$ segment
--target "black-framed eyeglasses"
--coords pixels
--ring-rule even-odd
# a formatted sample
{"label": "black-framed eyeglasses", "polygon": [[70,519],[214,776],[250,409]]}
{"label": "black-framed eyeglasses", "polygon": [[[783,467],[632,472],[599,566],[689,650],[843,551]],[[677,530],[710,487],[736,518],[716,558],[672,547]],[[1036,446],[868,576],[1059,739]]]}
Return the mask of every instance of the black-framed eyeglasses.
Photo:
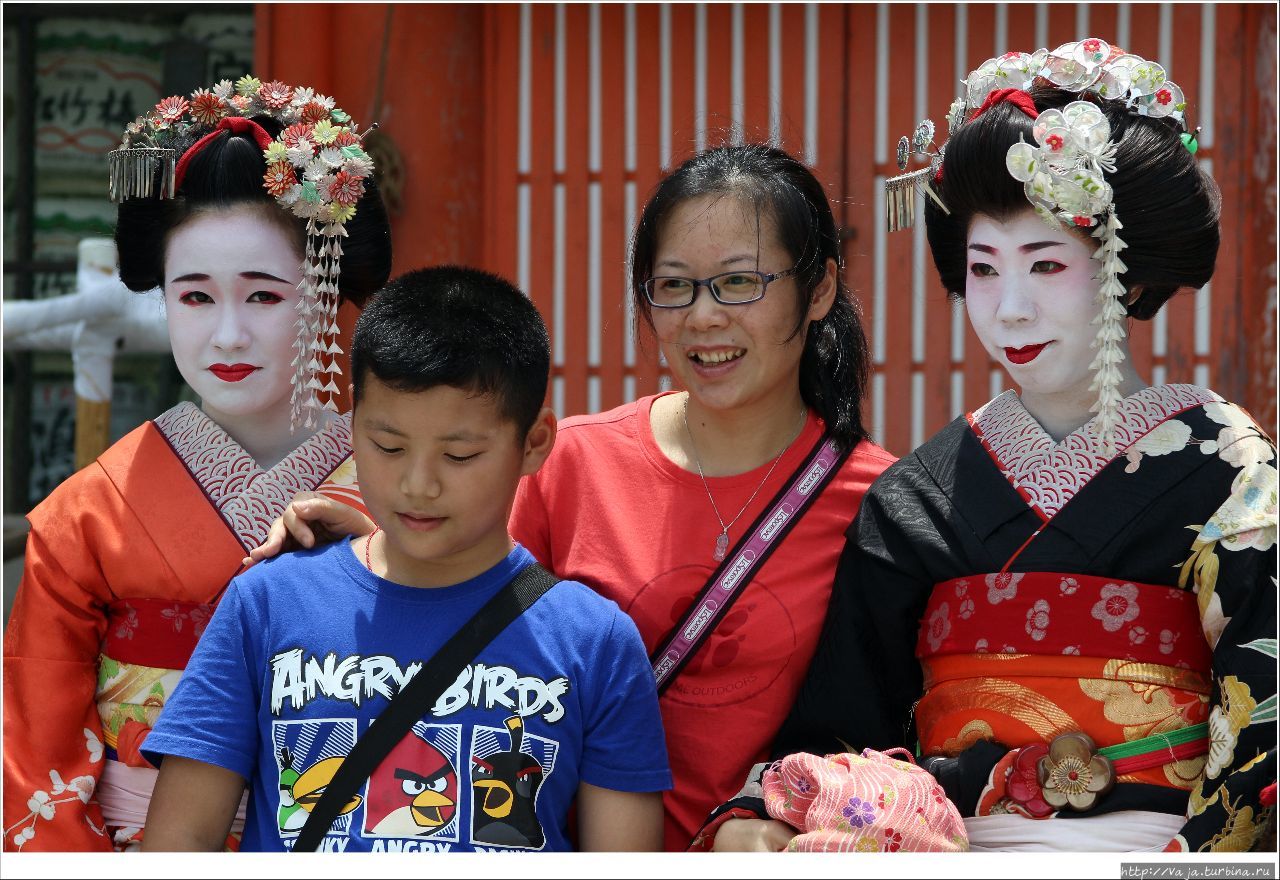
{"label": "black-framed eyeglasses", "polygon": [[768,284],[775,280],[796,275],[799,266],[778,273],[764,273],[756,271],[735,271],[722,273],[705,279],[696,279],[679,276],[656,276],[641,283],[640,287],[648,302],[656,308],[681,308],[691,306],[700,287],[707,287],[716,301],[726,305],[746,304],[763,298]]}

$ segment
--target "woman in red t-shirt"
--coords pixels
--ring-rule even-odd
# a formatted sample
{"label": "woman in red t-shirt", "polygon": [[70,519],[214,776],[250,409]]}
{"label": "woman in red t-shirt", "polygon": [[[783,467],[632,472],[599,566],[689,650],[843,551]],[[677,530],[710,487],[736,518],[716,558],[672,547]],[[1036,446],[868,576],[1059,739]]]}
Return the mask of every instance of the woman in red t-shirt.
{"label": "woman in red t-shirt", "polygon": [[[767,560],[756,567],[660,699],[676,789],[665,794],[667,849],[684,849],[711,809],[735,793],[751,765],[765,759],[817,645],[844,536],[868,487],[893,458],[867,438],[859,410],[870,366],[865,334],[843,275],[839,233],[822,185],[802,163],[779,149],[751,144],[710,149],[691,158],[662,181],[643,211],[633,240],[631,295],[635,309],[651,327],[680,390],[649,396],[607,412],[562,421],[556,447],[543,469],[523,483],[511,516],[510,533],[557,575],[591,584],[632,616],[652,653],[663,644],[726,557],[730,561],[824,438],[848,458]],[[307,547],[314,541],[307,520],[336,533],[369,529],[322,500],[294,504],[283,523]],[[258,557],[279,551],[285,531],[279,526]]]}

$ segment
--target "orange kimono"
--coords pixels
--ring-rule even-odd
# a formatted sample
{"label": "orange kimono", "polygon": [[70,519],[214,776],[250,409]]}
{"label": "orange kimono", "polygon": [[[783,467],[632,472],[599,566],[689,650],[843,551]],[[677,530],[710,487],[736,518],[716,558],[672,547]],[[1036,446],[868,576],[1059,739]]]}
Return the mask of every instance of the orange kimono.
{"label": "orange kimono", "polygon": [[260,468],[251,456],[193,404],[183,403],[137,428],[64,483],[31,512],[24,574],[4,638],[4,850],[101,851],[124,848],[138,840],[156,773],[138,750],[176,683],[214,606],[248,550],[265,539],[270,523],[297,492],[319,490],[348,502],[356,498],[348,416],[339,417],[267,471]]}

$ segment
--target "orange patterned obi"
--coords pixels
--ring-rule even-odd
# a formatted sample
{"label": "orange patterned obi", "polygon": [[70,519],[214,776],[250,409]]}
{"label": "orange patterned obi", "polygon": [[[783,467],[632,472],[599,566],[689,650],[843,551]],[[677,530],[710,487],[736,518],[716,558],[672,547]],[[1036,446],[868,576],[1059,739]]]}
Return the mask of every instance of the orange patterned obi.
{"label": "orange patterned obi", "polygon": [[[1188,727],[1207,720],[1211,687],[1211,653],[1201,628],[1196,596],[1185,590],[1078,574],[1031,572],[975,575],[939,583],[933,589],[921,625],[916,652],[923,668],[925,693],[914,711],[923,754],[957,755],[978,740],[992,740],[1013,748],[1050,741],[1062,733],[1084,732],[1102,748]],[[1121,782],[1144,782],[1190,790],[1202,772],[1205,756],[1179,759],[1172,755],[1167,763],[1118,777]]]}
{"label": "orange patterned obi", "polygon": [[150,767],[138,750],[176,685],[214,611],[215,605],[170,600],[131,599],[112,602],[107,609],[107,630],[99,660],[97,703],[102,722],[107,757],[135,767]]}

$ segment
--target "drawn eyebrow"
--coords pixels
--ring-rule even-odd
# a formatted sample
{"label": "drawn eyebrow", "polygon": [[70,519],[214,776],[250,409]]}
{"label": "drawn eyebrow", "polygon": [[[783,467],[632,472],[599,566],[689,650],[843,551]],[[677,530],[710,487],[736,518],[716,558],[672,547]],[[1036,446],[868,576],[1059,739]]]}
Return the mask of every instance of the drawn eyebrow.
{"label": "drawn eyebrow", "polygon": [[[239,277],[249,280],[262,280],[271,281],[283,284],[289,284],[290,282],[266,272],[256,271],[239,272]],[[193,281],[202,282],[210,280],[210,275],[203,273],[190,273],[171,279],[169,283],[173,283]]]}
{"label": "drawn eyebrow", "polygon": [[[1051,247],[1061,246],[1065,246],[1066,242],[1054,241],[1041,241],[1039,242],[1034,242],[1019,246],[1018,250],[1023,253],[1028,253]],[[991,246],[978,243],[971,243],[968,249],[997,256],[998,250]]]}

